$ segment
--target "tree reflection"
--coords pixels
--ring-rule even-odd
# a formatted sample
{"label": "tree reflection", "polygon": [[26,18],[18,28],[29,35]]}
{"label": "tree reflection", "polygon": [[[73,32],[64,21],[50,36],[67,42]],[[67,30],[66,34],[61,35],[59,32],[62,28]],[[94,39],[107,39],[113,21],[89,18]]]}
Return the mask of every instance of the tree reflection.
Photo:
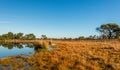
{"label": "tree reflection", "polygon": [[34,48],[34,44],[32,43],[25,43],[25,47]]}
{"label": "tree reflection", "polygon": [[47,50],[43,48],[42,45],[39,45],[31,43],[20,43],[8,42],[0,42],[0,46],[6,48],[10,49],[17,48],[21,49],[25,47],[31,48],[35,48],[34,49],[35,54],[37,52],[45,51]]}
{"label": "tree reflection", "polygon": [[5,48],[12,49],[14,45],[13,43],[0,43],[1,46]]}
{"label": "tree reflection", "polygon": [[25,43],[27,44],[23,43],[19,43],[7,42],[1,42],[0,45],[1,46],[5,48],[11,49],[16,48],[22,49],[23,47],[34,48],[34,45],[31,43]]}

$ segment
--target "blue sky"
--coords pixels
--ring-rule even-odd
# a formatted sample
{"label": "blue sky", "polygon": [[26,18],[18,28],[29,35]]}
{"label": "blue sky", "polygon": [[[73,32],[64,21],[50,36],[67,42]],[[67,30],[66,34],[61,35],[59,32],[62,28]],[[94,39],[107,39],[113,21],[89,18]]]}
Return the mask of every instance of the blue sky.
{"label": "blue sky", "polygon": [[101,25],[102,24],[115,22],[114,23],[120,24],[120,0],[0,0],[0,34],[6,33],[10,31],[15,33],[19,32],[28,33],[33,33],[39,37],[43,34],[47,35],[49,37],[77,37],[82,35],[87,36],[95,34],[99,35],[98,34],[95,29]]}

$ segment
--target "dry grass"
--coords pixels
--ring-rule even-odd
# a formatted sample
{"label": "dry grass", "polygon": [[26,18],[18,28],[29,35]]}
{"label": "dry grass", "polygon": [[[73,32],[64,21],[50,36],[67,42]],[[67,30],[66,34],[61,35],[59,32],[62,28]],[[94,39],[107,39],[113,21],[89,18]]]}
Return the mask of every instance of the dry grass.
{"label": "dry grass", "polygon": [[[32,56],[28,58],[24,59],[29,65],[28,70],[32,70],[33,67],[33,70],[120,70],[120,45],[119,41],[115,40],[109,41],[63,41],[55,40],[57,41],[52,41],[57,44],[57,45],[60,49],[52,51],[48,50],[40,52],[37,52]],[[2,62],[0,60],[0,65],[9,65],[9,61],[8,61],[5,59],[3,59]],[[21,69],[23,69],[27,68],[24,66],[20,66],[24,68]],[[12,59],[7,58],[11,61],[14,59]],[[20,65],[22,65],[21,63]],[[40,44],[40,41],[39,42]]]}
{"label": "dry grass", "polygon": [[52,42],[48,41],[41,40],[39,41],[34,41],[34,44],[38,46],[42,46],[40,47],[47,49],[50,47],[51,43]]}

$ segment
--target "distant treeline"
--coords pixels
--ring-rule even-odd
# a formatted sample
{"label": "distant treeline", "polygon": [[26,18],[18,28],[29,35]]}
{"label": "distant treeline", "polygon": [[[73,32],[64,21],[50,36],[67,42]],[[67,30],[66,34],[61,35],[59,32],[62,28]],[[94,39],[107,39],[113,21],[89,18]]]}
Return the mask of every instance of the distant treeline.
{"label": "distant treeline", "polygon": [[24,35],[23,33],[19,32],[20,33],[15,33],[15,34],[12,32],[8,32],[8,33],[0,35],[0,40],[10,40],[14,39],[27,40],[32,40],[36,39],[36,36],[32,33]]}
{"label": "distant treeline", "polygon": [[95,28],[97,29],[95,30],[101,34],[99,36],[95,35],[91,35],[88,37],[80,36],[77,38],[65,38],[67,37],[59,38],[49,38],[45,35],[41,35],[41,38],[36,38],[36,36],[32,33],[23,35],[25,34],[20,32],[19,33],[15,33],[15,34],[11,32],[9,32],[5,34],[0,35],[0,40],[10,40],[14,39],[27,40],[42,39],[47,39],[62,40],[89,40],[90,38],[90,40],[94,39],[92,40],[96,39],[94,40],[99,39],[120,39],[120,26],[118,24],[114,23],[109,23],[107,24],[103,24],[99,27]]}
{"label": "distant treeline", "polygon": [[79,38],[67,38],[65,37],[61,39],[66,40],[95,40],[108,39],[120,39],[120,26],[118,24],[114,23],[110,23],[106,24],[103,24],[99,27],[95,28],[97,29],[95,30],[101,34],[99,36],[95,35],[91,35],[88,37],[82,36],[77,37]]}

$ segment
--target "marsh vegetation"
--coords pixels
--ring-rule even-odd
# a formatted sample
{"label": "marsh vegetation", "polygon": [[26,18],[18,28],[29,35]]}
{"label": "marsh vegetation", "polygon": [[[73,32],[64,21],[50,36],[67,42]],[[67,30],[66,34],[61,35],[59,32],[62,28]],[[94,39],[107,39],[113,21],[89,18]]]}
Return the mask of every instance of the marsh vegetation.
{"label": "marsh vegetation", "polygon": [[5,69],[9,68],[10,69],[29,70],[42,70],[46,69],[51,70],[118,70],[120,69],[119,64],[120,66],[120,45],[119,40],[103,41],[95,41],[91,40],[87,41],[66,41],[54,40],[53,42],[57,44],[57,48],[58,47],[61,49],[51,50],[38,50],[38,47],[34,48],[37,49],[35,53],[31,56],[30,57],[18,56],[10,57],[2,59],[0,59],[0,67],[1,69]]}

